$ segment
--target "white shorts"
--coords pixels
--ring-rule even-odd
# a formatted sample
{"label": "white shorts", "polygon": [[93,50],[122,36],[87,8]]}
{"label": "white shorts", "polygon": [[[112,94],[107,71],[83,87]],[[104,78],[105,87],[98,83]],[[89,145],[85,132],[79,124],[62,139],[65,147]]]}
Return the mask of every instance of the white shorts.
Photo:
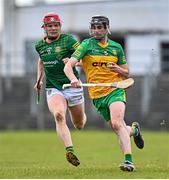
{"label": "white shorts", "polygon": [[47,100],[53,96],[53,95],[58,94],[64,97],[67,101],[69,107],[70,107],[81,104],[84,102],[83,88],[68,88],[61,90],[59,90],[55,88],[46,88],[46,92]]}

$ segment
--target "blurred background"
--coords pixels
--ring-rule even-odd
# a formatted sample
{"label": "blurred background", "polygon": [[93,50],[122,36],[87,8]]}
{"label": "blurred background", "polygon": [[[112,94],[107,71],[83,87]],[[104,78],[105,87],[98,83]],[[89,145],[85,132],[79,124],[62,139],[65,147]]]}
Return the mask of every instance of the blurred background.
{"label": "blurred background", "polygon": [[[49,111],[46,104],[45,89],[41,93],[41,101],[39,105],[36,104],[36,93],[33,88],[36,80],[36,67],[38,56],[34,48],[35,42],[43,37],[44,32],[41,28],[43,15],[48,12],[55,12],[59,14],[62,20],[62,30],[67,33],[71,33],[80,41],[89,37],[89,21],[93,15],[106,15],[110,20],[110,27],[111,33],[110,38],[118,42],[123,46],[130,70],[131,75],[135,80],[135,85],[127,90],[127,106],[125,119],[128,125],[133,121],[139,121],[144,129],[153,130],[169,130],[169,0],[75,0],[0,0],[0,32],[1,36],[0,41],[0,130],[33,129],[39,129],[39,130],[55,128],[54,120]],[[87,90],[85,88],[86,110],[88,121],[86,129],[97,128],[108,129],[108,125],[104,121],[101,116],[96,113],[91,101],[88,96]],[[79,69],[82,81],[86,82],[83,70]],[[67,113],[69,127],[72,127],[68,114]]]}

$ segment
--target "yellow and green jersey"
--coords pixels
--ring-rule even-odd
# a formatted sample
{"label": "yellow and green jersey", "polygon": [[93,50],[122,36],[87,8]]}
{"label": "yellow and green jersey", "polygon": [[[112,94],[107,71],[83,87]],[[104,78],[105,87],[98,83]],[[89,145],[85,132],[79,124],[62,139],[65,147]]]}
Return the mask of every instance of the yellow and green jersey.
{"label": "yellow and green jersey", "polygon": [[[44,38],[36,43],[35,47],[40,57],[40,58],[43,62],[45,72],[46,86],[48,88],[56,88],[60,90],[62,89],[62,85],[66,83],[70,83],[69,79],[66,76],[63,70],[65,65],[63,61],[64,58],[70,58],[72,54],[77,48],[79,46],[79,42],[71,35],[67,34],[61,34],[58,40],[55,41],[51,43],[47,43]],[[77,72],[75,68],[73,70],[77,78],[79,78],[78,72]]]}
{"label": "yellow and green jersey", "polygon": [[[78,60],[82,59],[82,63],[84,71],[86,75],[87,82],[90,83],[110,83],[120,81],[125,78],[123,76],[117,73],[110,70],[106,67],[107,63],[113,62],[119,65],[126,64],[126,59],[124,55],[124,52],[120,44],[109,39],[105,45],[102,44],[97,40],[93,38],[89,38],[89,39],[84,40],[78,48],[72,55],[72,57],[74,57],[78,59]],[[89,94],[92,99],[94,99],[102,97],[107,95],[112,92],[116,88],[108,87],[89,87]]]}

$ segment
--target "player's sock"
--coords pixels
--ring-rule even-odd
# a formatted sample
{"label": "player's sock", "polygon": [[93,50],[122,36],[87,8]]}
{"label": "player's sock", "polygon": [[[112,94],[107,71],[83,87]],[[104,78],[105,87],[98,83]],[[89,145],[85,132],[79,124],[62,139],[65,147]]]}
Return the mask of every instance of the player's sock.
{"label": "player's sock", "polygon": [[73,146],[69,146],[64,149],[68,152],[74,152],[74,147]]}
{"label": "player's sock", "polygon": [[132,155],[130,154],[125,154],[125,161],[133,162],[132,159]]}

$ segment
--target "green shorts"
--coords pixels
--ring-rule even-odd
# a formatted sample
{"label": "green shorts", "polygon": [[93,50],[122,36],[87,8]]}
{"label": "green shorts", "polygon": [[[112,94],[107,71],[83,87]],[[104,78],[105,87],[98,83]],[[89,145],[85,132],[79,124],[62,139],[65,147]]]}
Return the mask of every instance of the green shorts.
{"label": "green shorts", "polygon": [[121,101],[125,103],[126,101],[126,94],[124,89],[116,89],[106,96],[96,99],[93,99],[93,103],[95,107],[97,112],[101,114],[106,121],[109,121],[110,119],[110,112],[109,108],[110,104],[117,101]]}

